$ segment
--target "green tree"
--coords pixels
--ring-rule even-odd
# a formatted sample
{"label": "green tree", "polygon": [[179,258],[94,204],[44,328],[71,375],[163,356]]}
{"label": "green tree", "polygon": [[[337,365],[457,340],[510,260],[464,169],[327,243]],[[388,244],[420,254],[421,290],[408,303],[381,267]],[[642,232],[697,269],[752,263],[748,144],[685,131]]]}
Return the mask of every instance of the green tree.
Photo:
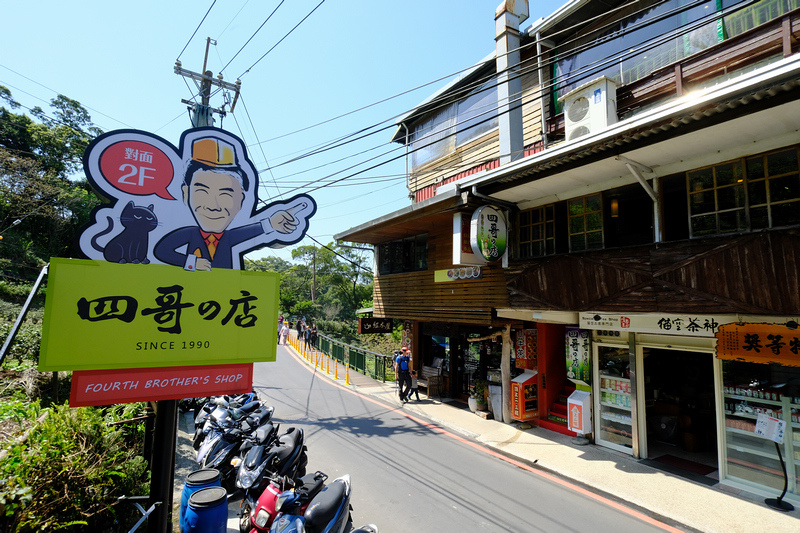
{"label": "green tree", "polygon": [[71,256],[76,254],[73,248],[74,238],[79,228],[89,221],[91,210],[100,202],[85,179],[71,180],[70,176],[80,168],[85,146],[102,131],[92,124],[88,113],[79,103],[62,95],[52,100],[52,117],[37,107],[30,112],[39,122],[26,115],[14,113],[10,110],[20,107],[7,88],[0,86],[0,97],[10,108],[0,107],[0,234],[3,238],[0,248],[0,263],[4,272],[18,278],[27,279],[34,277],[43,263],[53,256]]}

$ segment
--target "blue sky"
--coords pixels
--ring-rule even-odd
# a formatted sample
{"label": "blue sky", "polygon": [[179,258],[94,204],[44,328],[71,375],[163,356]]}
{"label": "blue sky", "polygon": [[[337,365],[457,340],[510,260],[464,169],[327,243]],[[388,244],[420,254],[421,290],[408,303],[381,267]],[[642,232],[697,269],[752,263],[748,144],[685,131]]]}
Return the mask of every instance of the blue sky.
{"label": "blue sky", "polygon": [[[307,233],[324,244],[331,241],[334,234],[409,205],[402,158],[333,185],[317,189],[324,181],[344,177],[402,154],[402,146],[389,143],[395,117],[404,114],[452,79],[451,75],[476,63],[494,49],[494,12],[500,0],[312,0],[217,0],[203,23],[192,36],[214,0],[115,2],[86,0],[75,3],[33,0],[26,2],[6,2],[0,11],[6,23],[0,35],[0,81],[23,106],[48,108],[47,103],[59,93],[80,101],[91,113],[93,121],[105,131],[129,127],[152,132],[177,145],[182,131],[190,127],[185,103],[196,93],[196,85],[172,72],[178,56],[186,70],[201,71],[208,36],[217,42],[210,47],[207,69],[231,82],[242,79],[241,98],[234,113],[225,117],[220,125],[243,139],[260,174],[261,199],[282,199],[304,191],[314,196],[319,208]],[[365,139],[291,163],[286,162],[324,144],[377,124],[387,128]],[[564,0],[531,2],[531,21],[552,13]],[[290,260],[289,249],[255,251],[250,258],[273,254]],[[214,108],[223,105],[221,93],[211,99]],[[315,244],[308,237],[300,244]]]}

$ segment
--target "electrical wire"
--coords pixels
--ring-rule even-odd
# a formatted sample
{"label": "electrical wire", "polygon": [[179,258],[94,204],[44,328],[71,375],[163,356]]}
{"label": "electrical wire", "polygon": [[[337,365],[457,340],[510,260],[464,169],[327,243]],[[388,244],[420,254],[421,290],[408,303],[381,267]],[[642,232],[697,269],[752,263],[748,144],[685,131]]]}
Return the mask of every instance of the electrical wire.
{"label": "electrical wire", "polygon": [[263,27],[271,18],[283,4],[285,0],[281,0],[280,2],[270,14],[262,23],[258,28],[253,34],[225,65],[220,71],[221,75],[224,71],[230,64],[258,33]]}
{"label": "electrical wire", "polygon": [[[219,34],[216,40],[219,40],[228,28],[239,15],[244,8],[248,5],[249,1],[250,0],[246,0],[242,5],[242,6]],[[220,61],[221,65],[222,61]]]}
{"label": "electrical wire", "polygon": [[176,61],[180,61],[180,58],[187,48],[195,36],[197,32],[214,6],[217,0],[213,0],[211,5],[208,9],[206,13],[189,39],[184,47],[178,55]]}
{"label": "electrical wire", "polygon": [[366,268],[352,260],[346,257],[334,250],[328,246],[323,244],[313,237],[309,235],[305,236],[310,239],[319,245],[319,246],[328,250],[338,257],[354,266],[359,269],[362,270],[370,275],[374,275],[372,270]]}
{"label": "electrical wire", "polygon": [[[654,18],[646,20],[637,25],[633,25],[625,30],[623,34],[640,29],[645,26],[656,22],[673,15],[678,11],[693,8],[706,2],[698,1],[681,7],[679,10],[673,10]],[[692,26],[683,28],[681,32],[668,32],[662,39],[658,40],[653,45],[651,40],[647,45],[656,46],[662,42],[673,38],[677,35],[683,35],[708,23],[704,18]],[[596,62],[587,66],[586,69],[594,70],[607,64],[611,61],[615,61],[626,55],[615,54],[611,56],[604,62]],[[553,83],[541,85],[534,98],[540,98],[544,90],[549,90],[555,87]],[[479,116],[491,113],[491,117],[487,120],[493,120],[496,107],[478,115]],[[521,76],[533,71],[538,70],[538,65],[534,67],[515,75],[516,76]],[[713,19],[723,16],[728,13],[721,14],[717,12],[709,15],[708,18]],[[645,48],[640,48],[632,51],[626,52],[628,56],[642,52]],[[619,21],[615,21],[614,23],[594,31],[596,32],[610,28]],[[522,101],[520,98],[519,102],[511,102],[512,107],[518,107],[522,105]],[[436,142],[441,139],[437,139],[419,148],[424,148]],[[583,78],[591,74],[591,72],[584,72]],[[295,162],[305,156],[301,156],[293,159]],[[452,100],[452,95],[447,95],[447,100]],[[317,152],[312,151],[307,155],[312,155]],[[327,146],[326,150],[334,147],[336,146]],[[474,125],[478,125],[487,121],[482,121]],[[473,116],[468,120],[474,120]],[[653,8],[652,4],[649,9]],[[740,5],[736,7],[742,8]],[[589,45],[593,44],[590,41]],[[439,133],[434,131],[434,134]],[[614,35],[620,35],[618,33]],[[529,62],[532,60],[526,60]]]}
{"label": "electrical wire", "polygon": [[299,22],[286,34],[266,52],[252,65],[244,72],[237,78],[240,79],[251,70],[285,39],[290,35],[322,5],[326,0],[321,0],[317,6],[315,7]]}
{"label": "electrical wire", "polygon": [[[244,100],[240,94],[240,100],[247,116],[249,122],[258,142],[258,135],[249,112]],[[280,195],[280,188],[271,170],[269,170],[270,175],[275,186]],[[269,166],[269,162],[268,161],[262,145],[258,143],[263,158],[265,163]],[[269,199],[272,200],[271,196]]]}

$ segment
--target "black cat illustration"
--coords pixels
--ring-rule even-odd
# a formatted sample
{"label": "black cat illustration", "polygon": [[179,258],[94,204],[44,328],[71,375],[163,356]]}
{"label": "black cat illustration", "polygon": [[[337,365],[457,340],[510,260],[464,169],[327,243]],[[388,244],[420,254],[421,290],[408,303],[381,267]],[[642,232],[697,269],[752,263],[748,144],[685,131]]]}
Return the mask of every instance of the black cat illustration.
{"label": "black cat illustration", "polygon": [[120,263],[149,264],[150,260],[147,257],[150,232],[158,226],[158,220],[153,210],[153,204],[146,207],[136,205],[131,201],[124,208],[120,217],[120,221],[124,229],[107,243],[104,248],[97,243],[98,239],[112,231],[114,226],[113,219],[107,216],[108,227],[91,239],[91,244],[94,249],[103,253],[104,258],[110,262]]}

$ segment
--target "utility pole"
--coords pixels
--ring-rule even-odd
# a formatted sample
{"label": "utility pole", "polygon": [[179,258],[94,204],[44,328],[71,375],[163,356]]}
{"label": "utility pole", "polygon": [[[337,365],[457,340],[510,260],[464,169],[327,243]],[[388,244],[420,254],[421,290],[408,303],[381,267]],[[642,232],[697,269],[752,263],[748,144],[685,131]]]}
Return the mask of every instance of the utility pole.
{"label": "utility pole", "polygon": [[192,127],[213,126],[212,112],[222,116],[226,115],[224,108],[227,102],[219,109],[210,107],[211,88],[215,86],[235,93],[229,112],[233,112],[240,93],[241,82],[238,78],[235,83],[225,82],[221,73],[215,79],[212,72],[206,69],[209,49],[213,41],[214,46],[217,42],[207,37],[207,42],[202,73],[197,73],[183,68],[179,60],[175,61],[174,72],[178,75],[192,79],[198,88],[198,93],[201,99],[200,104],[190,100],[182,99],[182,103],[187,104],[192,112]]}
{"label": "utility pole", "polygon": [[311,292],[311,297],[312,303],[316,303],[316,247],[315,247],[312,254],[313,268],[313,272]]}
{"label": "utility pole", "polygon": [[[172,511],[178,411],[178,400],[161,400],[152,403],[155,411],[155,422],[152,441],[153,445],[151,468],[150,499],[151,503],[160,502],[147,521],[147,533],[167,533],[173,529],[169,519]],[[210,107],[211,89],[215,86],[235,93],[230,110],[232,113],[238,98],[241,85],[241,81],[237,79],[235,84],[224,82],[221,74],[214,78],[212,71],[206,70],[209,48],[212,40],[208,37],[206,48],[202,74],[183,69],[180,61],[175,62],[174,73],[195,80],[201,100],[200,104],[189,100],[180,100],[191,107],[193,127],[213,126],[212,112],[225,116],[224,103],[222,110]]]}

